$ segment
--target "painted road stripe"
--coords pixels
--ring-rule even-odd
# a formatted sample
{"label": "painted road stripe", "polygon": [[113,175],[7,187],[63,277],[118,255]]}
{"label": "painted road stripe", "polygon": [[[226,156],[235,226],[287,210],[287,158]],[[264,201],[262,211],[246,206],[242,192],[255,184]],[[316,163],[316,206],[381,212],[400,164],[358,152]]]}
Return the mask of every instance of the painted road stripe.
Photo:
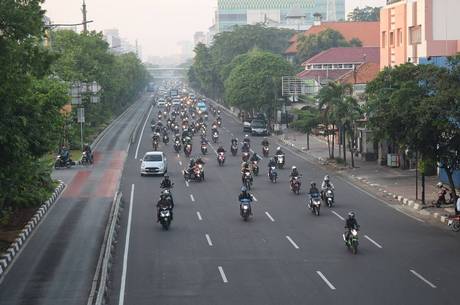
{"label": "painted road stripe", "polygon": [[287,236],[286,237],[290,243],[294,246],[295,249],[299,249],[299,246],[290,238],[292,237]]}
{"label": "painted road stripe", "polygon": [[185,181],[186,186],[189,187],[189,182],[187,181]]}
{"label": "painted road stripe", "polygon": [[265,213],[269,219],[273,222],[275,222],[274,218],[266,211]]}
{"label": "painted road stripe", "polygon": [[437,287],[421,275],[414,270],[410,269],[410,272],[420,279],[421,280],[427,284],[432,288],[437,288]]}
{"label": "painted road stripe", "polygon": [[343,221],[345,221],[345,219],[339,214],[334,211],[330,211],[337,216],[337,217]]}
{"label": "painted road stripe", "polygon": [[210,234],[205,234],[205,236],[209,246],[213,246],[213,244],[209,235]]}
{"label": "painted road stripe", "polygon": [[228,281],[223,269],[221,266],[218,266],[218,270],[219,270],[221,276],[224,283],[228,283]]}
{"label": "painted road stripe", "polygon": [[135,186],[136,185],[132,184],[130,198],[129,209],[128,220],[126,237],[124,254],[123,261],[123,265],[121,283],[119,298],[119,305],[123,305],[124,303],[124,299],[126,283],[126,277],[127,265],[129,246],[130,240],[130,236],[132,217],[132,211],[134,192]]}
{"label": "painted road stripe", "polygon": [[149,113],[146,118],[141,132],[137,146],[135,153],[135,159],[137,159],[141,141],[142,141],[143,135],[146,125],[147,122],[153,109],[153,106],[151,106]]}
{"label": "painted road stripe", "polygon": [[366,235],[363,236],[376,246],[381,249],[383,248],[382,246],[368,236]]}
{"label": "painted road stripe", "polygon": [[259,201],[258,200],[254,195],[252,196],[255,202]]}
{"label": "painted road stripe", "polygon": [[195,199],[193,195],[194,194],[190,194],[191,201],[194,202],[195,202]]}
{"label": "painted road stripe", "polygon": [[182,161],[178,160],[180,161],[178,162],[181,167],[182,165]]}
{"label": "painted road stripe", "polygon": [[336,290],[336,289],[323,274],[322,272],[318,271],[316,271],[316,272],[329,287],[332,290]]}
{"label": "painted road stripe", "polygon": [[202,221],[202,217],[200,212],[196,212],[197,216],[200,221]]}

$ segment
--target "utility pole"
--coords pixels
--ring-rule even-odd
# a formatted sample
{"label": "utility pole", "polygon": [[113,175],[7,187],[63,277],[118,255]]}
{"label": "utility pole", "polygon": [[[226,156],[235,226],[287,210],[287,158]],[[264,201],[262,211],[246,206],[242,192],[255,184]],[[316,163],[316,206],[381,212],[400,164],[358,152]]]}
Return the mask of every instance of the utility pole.
{"label": "utility pole", "polygon": [[82,10],[83,18],[83,31],[85,35],[87,32],[87,13],[85,0],[83,0]]}

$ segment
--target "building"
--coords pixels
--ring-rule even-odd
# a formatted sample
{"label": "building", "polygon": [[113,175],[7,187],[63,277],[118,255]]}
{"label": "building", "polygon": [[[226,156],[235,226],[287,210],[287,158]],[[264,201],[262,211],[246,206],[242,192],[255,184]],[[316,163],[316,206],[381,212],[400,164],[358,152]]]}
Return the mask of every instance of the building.
{"label": "building", "polygon": [[402,64],[409,62],[418,63],[430,63],[441,64],[445,62],[446,56],[454,55],[460,51],[460,18],[458,18],[458,12],[460,12],[460,1],[456,0],[389,0],[387,5],[380,10],[380,42],[381,48],[380,57],[380,63],[381,69]]}
{"label": "building", "polygon": [[284,28],[288,28],[298,30],[305,30],[314,24],[314,15],[318,13],[324,16],[325,20],[330,21],[345,20],[345,0],[218,0],[218,6],[216,16],[216,22],[218,26],[218,32],[230,30],[233,26],[240,25],[263,23],[273,27]]}
{"label": "building", "polygon": [[313,26],[301,34],[296,34],[292,36],[289,42],[290,44],[284,53],[286,57],[289,61],[294,62],[297,52],[297,41],[300,35],[307,36],[312,35],[316,35],[328,29],[332,29],[341,33],[347,41],[349,41],[354,38],[360,39],[363,47],[378,47],[380,42],[379,37],[379,32],[380,26],[379,22],[347,22],[343,21],[335,22],[322,22],[320,18],[318,18]]}
{"label": "building", "polygon": [[104,30],[104,37],[108,44],[111,49],[116,49],[121,47],[121,40],[118,29],[106,29],[108,30]]}
{"label": "building", "polygon": [[360,47],[346,48],[343,47],[339,48],[332,48],[324,51],[312,57],[303,63],[305,70],[296,75],[308,86],[303,92],[314,95],[318,92],[321,86],[331,81],[338,81],[344,83],[352,83],[357,89],[362,90],[362,86],[366,84],[370,81],[375,78],[379,71],[379,47]]}
{"label": "building", "polygon": [[116,54],[134,53],[138,55],[139,59],[141,56],[140,52],[140,48],[137,44],[137,40],[135,45],[134,45],[127,40],[121,37],[120,38],[119,30],[117,29],[107,29],[103,31],[104,35],[104,38],[107,42],[111,51],[112,52]]}

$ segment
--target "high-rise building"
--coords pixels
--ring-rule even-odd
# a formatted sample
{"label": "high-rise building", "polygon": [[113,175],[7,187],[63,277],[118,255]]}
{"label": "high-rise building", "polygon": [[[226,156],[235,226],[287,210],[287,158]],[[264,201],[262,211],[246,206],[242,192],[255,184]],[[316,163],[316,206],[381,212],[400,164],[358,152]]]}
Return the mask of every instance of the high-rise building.
{"label": "high-rise building", "polygon": [[199,32],[195,32],[194,37],[194,46],[195,46],[200,43],[205,44],[207,44],[207,36],[204,32],[200,31]]}
{"label": "high-rise building", "polygon": [[307,30],[314,22],[314,15],[320,13],[324,21],[336,21],[345,19],[345,0],[218,0],[217,17],[218,32],[231,30],[232,26],[239,25],[263,23],[269,26],[281,28],[288,28],[296,30]]}

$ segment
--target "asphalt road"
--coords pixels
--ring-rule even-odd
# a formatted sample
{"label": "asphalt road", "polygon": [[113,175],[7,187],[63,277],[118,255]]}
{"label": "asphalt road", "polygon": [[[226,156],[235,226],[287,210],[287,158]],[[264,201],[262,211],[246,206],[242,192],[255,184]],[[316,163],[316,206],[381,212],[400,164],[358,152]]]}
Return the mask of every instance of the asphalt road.
{"label": "asphalt road", "polygon": [[67,186],[59,199],[35,231],[0,284],[0,305],[83,305],[87,303],[111,204],[118,185],[126,156],[131,132],[150,106],[147,96],[140,100],[113,124],[94,150],[95,164],[88,167],[76,166],[70,169],[54,171],[53,176],[65,181]]}
{"label": "asphalt road", "polygon": [[[306,207],[306,186],[313,180],[319,183],[326,173],[323,169],[307,161],[301,156],[285,148],[287,168],[279,171],[280,179],[276,184],[270,183],[266,175],[267,159],[261,162],[261,175],[255,179],[253,193],[257,200],[253,205],[254,218],[244,223],[239,215],[237,198],[241,184],[239,168],[242,156],[233,157],[228,152],[225,167],[218,167],[213,151],[206,158],[206,181],[185,183],[180,171],[189,163],[183,154],[175,155],[171,144],[160,148],[168,154],[169,174],[174,181],[175,218],[169,231],[163,231],[156,221],[155,204],[159,195],[161,177],[141,177],[139,173],[139,158],[151,148],[150,130],[146,129],[138,143],[139,151],[136,159],[136,145],[131,147],[122,177],[121,186],[124,196],[124,211],[112,276],[109,304],[113,305],[174,304],[354,304],[459,304],[456,295],[458,287],[460,241],[457,234],[425,223],[420,219],[407,215],[329,173],[336,188],[336,205],[330,209],[323,206],[319,217],[314,216]],[[353,256],[345,247],[342,238],[344,218],[350,210],[355,211],[361,227],[359,253]],[[228,151],[232,135],[243,138],[242,125],[224,113],[220,141]],[[302,194],[298,196],[290,192],[288,182],[289,168],[295,164],[303,176]],[[252,138],[251,147],[261,154],[260,138]],[[194,154],[199,155],[198,137],[194,137]],[[275,147],[275,140],[271,139],[271,152]]]}

